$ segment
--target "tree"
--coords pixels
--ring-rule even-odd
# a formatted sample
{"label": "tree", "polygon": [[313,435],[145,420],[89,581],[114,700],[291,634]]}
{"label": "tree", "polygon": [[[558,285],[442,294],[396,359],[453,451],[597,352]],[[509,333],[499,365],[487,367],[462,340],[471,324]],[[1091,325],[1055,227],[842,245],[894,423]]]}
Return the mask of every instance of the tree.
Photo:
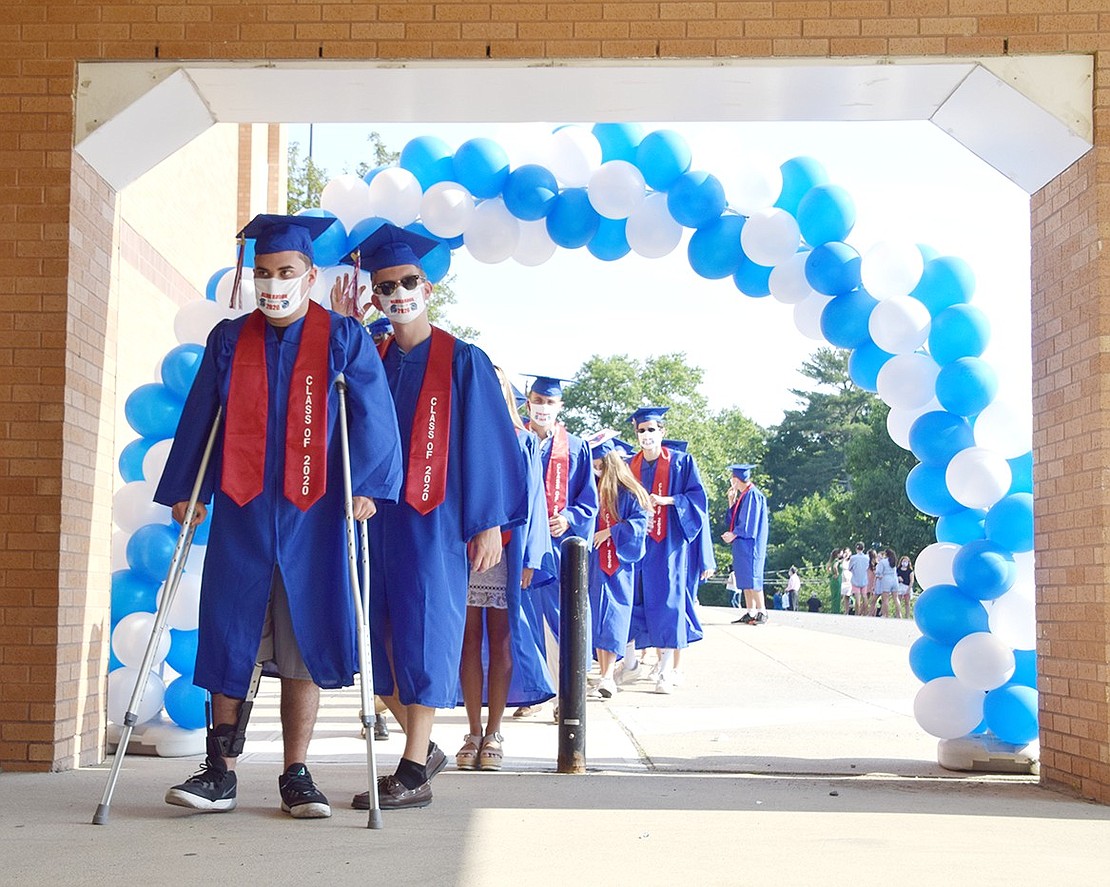
{"label": "tree", "polygon": [[399,152],[391,151],[385,144],[379,132],[373,131],[368,135],[367,140],[372,146],[373,165],[364,161],[359,163],[354,173],[363,178],[372,169],[397,163],[400,156]]}
{"label": "tree", "polygon": [[299,143],[293,142],[288,145],[287,194],[287,213],[291,215],[307,208],[320,206],[320,196],[327,181],[327,172],[316,164],[311,155],[301,157]]}

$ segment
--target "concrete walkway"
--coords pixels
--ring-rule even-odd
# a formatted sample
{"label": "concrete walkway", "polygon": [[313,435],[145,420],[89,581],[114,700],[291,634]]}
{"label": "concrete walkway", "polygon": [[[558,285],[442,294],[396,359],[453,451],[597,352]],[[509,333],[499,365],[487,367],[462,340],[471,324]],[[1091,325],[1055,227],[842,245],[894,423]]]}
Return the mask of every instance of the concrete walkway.
{"label": "concrete walkway", "polygon": [[[239,809],[229,815],[192,814],[161,802],[165,787],[186,777],[200,760],[127,756],[106,826],[89,825],[105,784],[108,765],[58,774],[0,774],[0,882],[23,885],[176,884],[561,884],[576,882],[811,885],[818,884],[1055,884],[1073,880],[1100,882],[1110,868],[1110,809],[1041,789],[1033,777],[952,773],[936,765],[936,742],[915,726],[911,702],[918,686],[906,663],[906,650],[917,634],[911,622],[779,612],[766,627],[731,626],[736,610],[703,609],[706,638],[683,655],[684,684],[672,696],[655,694],[647,681],[632,685],[609,701],[589,701],[587,727],[588,775],[566,776],[555,773],[557,732],[548,715],[505,724],[506,769],[499,773],[445,771],[435,780],[435,802],[428,809],[387,813],[382,831],[366,830],[366,814],[348,808],[350,795],[366,786],[365,743],[358,737],[357,692],[327,693],[310,753],[309,767],[334,806],[331,820],[293,821],[279,811],[276,778],[282,760],[275,691],[264,682],[240,765]],[[433,738],[452,756],[467,729],[461,710],[440,714]],[[381,772],[391,772],[403,745],[397,733],[375,745]]]}

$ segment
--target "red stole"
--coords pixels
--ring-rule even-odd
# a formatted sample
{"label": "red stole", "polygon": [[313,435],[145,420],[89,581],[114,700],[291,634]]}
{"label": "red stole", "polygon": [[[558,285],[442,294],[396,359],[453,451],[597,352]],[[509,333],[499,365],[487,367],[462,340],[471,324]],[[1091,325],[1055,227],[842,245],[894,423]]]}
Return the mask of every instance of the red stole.
{"label": "red stole", "polygon": [[[304,512],[325,493],[327,482],[326,450],[327,444],[327,392],[330,322],[327,310],[310,301],[289,386],[286,421],[284,464],[284,496]],[[269,390],[265,346],[267,320],[257,308],[244,323],[233,355],[224,438],[221,488],[241,508],[263,491]]]}
{"label": "red stole", "polygon": [[555,517],[566,509],[568,503],[569,441],[565,425],[558,423],[552,431],[551,454],[545,476],[545,490],[549,517]]}
{"label": "red stole", "polygon": [[[425,516],[445,500],[450,434],[452,370],[455,337],[433,325],[426,369],[418,397],[412,425],[405,488],[405,501],[419,513]],[[394,340],[392,336],[379,343],[378,350],[383,359]]]}
{"label": "red stole", "polygon": [[[615,545],[611,534],[598,549],[600,567],[606,575],[611,576],[620,568]],[[606,508],[602,507],[599,511],[597,521],[597,529],[601,530],[609,528],[618,523]]]}
{"label": "red stole", "polygon": [[[659,496],[668,496],[671,453],[667,447],[662,447],[660,456],[655,460],[655,472],[651,488],[647,492]],[[667,506],[655,506],[653,513],[652,522],[647,535],[656,542],[661,542],[665,539],[667,531]],[[642,481],[641,472],[644,459],[641,451],[632,459],[630,466],[637,479]]]}
{"label": "red stole", "polygon": [[734,529],[738,514],[739,508],[744,497],[752,488],[751,485],[744,490],[736,500],[731,510],[729,528],[729,532],[734,532]]}

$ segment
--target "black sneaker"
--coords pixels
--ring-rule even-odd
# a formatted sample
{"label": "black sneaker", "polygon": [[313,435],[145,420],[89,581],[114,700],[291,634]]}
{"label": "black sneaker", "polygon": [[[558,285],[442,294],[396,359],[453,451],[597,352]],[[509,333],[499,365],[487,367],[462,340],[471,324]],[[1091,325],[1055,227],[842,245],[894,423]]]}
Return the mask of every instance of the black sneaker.
{"label": "black sneaker", "polygon": [[743,616],[736,620],[732,620],[732,624],[750,624],[753,622],[753,618],[751,614],[745,613]]}
{"label": "black sneaker", "polygon": [[282,800],[281,809],[295,818],[325,818],[331,816],[331,809],[326,797],[317,789],[307,768],[303,763],[295,763],[288,768],[286,772],[279,777],[279,788]]}
{"label": "black sneaker", "polygon": [[755,624],[763,624],[768,621],[768,617],[766,612],[760,611],[754,620]]}
{"label": "black sneaker", "polygon": [[164,801],[168,804],[209,812],[226,812],[236,808],[236,793],[237,781],[235,772],[228,770],[222,760],[207,757],[201,768],[184,782],[167,790]]}

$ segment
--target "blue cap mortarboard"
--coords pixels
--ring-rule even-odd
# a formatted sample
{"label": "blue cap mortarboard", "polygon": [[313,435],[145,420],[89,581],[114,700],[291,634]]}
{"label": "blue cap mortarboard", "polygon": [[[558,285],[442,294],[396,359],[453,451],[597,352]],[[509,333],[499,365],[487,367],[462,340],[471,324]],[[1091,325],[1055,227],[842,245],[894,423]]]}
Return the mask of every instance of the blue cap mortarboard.
{"label": "blue cap mortarboard", "polygon": [[633,412],[629,419],[634,426],[644,422],[653,421],[661,422],[669,407],[647,406],[640,408]]}
{"label": "blue cap mortarboard", "polygon": [[751,464],[744,463],[742,464],[732,464],[726,467],[734,476],[741,480],[746,481],[750,479],[752,471],[755,466]]}
{"label": "blue cap mortarboard", "polygon": [[239,233],[239,237],[255,240],[255,255],[268,254],[286,251],[301,252],[314,261],[312,241],[321,234],[337,220],[332,217],[326,218],[307,216],[298,216],[267,214],[261,214],[254,217]]}
{"label": "blue cap mortarboard", "polygon": [[392,324],[388,317],[380,316],[371,322],[368,326],[368,330],[372,336],[385,335],[392,332]]}
{"label": "blue cap mortarboard", "polygon": [[354,252],[359,252],[359,267],[372,273],[385,268],[407,265],[421,266],[420,259],[439,246],[439,241],[415,233],[388,223],[379,226],[341,261],[346,264],[354,264]]}
{"label": "blue cap mortarboard", "polygon": [[586,441],[590,447],[591,453],[591,457],[595,459],[601,459],[609,452],[616,449],[617,437],[617,432],[611,429],[604,429],[589,437]]}
{"label": "blue cap mortarboard", "polygon": [[510,381],[509,385],[514,398],[515,403],[518,410],[527,403],[527,397],[514,385]]}
{"label": "blue cap mortarboard", "polygon": [[669,449],[682,452],[686,452],[688,448],[688,442],[680,440],[663,439],[661,444]]}
{"label": "blue cap mortarboard", "polygon": [[[538,376],[533,376],[534,380],[528,389],[530,394],[532,392],[545,397],[562,397],[562,383],[569,383],[574,380],[556,377]],[[525,374],[524,375],[529,376],[532,374]]]}

